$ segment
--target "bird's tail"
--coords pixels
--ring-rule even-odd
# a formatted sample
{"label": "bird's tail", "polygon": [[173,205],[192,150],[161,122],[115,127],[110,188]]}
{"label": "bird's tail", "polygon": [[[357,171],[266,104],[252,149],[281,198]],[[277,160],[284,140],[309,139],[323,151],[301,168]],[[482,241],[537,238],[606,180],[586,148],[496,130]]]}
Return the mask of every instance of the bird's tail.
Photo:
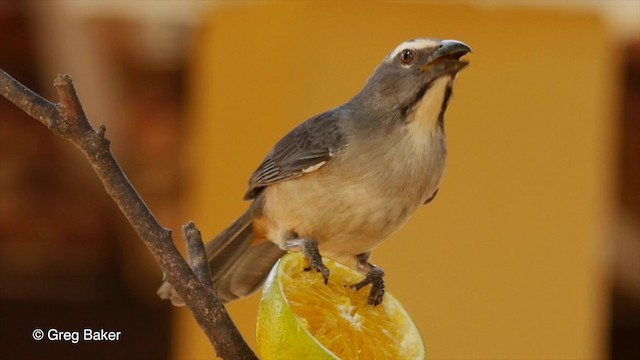
{"label": "bird's tail", "polygon": [[[219,297],[223,302],[227,302],[250,295],[261,286],[274,264],[284,253],[278,246],[269,241],[254,242],[251,208],[237,219],[225,230],[204,246],[208,257],[214,286]],[[183,299],[176,293],[174,288],[166,281],[158,290],[158,295],[164,299],[170,299],[173,305],[180,306],[184,305]]]}

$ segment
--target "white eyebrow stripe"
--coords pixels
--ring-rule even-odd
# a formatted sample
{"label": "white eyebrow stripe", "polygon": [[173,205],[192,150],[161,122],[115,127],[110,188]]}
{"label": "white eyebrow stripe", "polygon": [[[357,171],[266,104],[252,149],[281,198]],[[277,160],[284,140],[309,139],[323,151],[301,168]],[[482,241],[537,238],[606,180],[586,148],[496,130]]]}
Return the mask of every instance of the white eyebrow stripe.
{"label": "white eyebrow stripe", "polygon": [[385,61],[389,62],[399,54],[403,50],[409,48],[417,50],[425,49],[426,48],[435,47],[440,45],[440,41],[434,39],[424,38],[417,39],[406,41],[397,46],[387,57]]}

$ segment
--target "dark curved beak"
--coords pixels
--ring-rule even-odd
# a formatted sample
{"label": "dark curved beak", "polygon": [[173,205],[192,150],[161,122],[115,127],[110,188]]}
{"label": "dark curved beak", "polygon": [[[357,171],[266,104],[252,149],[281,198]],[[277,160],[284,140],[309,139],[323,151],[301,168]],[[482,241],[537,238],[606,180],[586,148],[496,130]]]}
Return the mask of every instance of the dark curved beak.
{"label": "dark curved beak", "polygon": [[468,53],[472,52],[470,47],[464,43],[456,40],[441,40],[441,47],[434,53],[432,61],[441,58],[449,58],[458,59]]}
{"label": "dark curved beak", "polygon": [[430,60],[420,69],[424,71],[430,70],[431,72],[435,72],[435,76],[439,76],[446,73],[454,74],[469,64],[467,61],[461,61],[460,58],[468,53],[472,52],[471,48],[464,43],[456,40],[442,40],[440,43],[440,48],[432,55]]}

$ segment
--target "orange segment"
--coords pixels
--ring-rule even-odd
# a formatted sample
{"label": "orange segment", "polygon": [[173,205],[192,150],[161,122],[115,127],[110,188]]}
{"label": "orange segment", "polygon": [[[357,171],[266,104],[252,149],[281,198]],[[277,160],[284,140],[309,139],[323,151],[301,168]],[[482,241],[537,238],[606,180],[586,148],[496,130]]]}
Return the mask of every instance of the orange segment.
{"label": "orange segment", "polygon": [[258,343],[263,359],[424,359],[425,352],[421,337],[409,316],[393,296],[386,292],[383,304],[374,307],[367,304],[369,286],[358,291],[351,289],[350,285],[362,280],[363,276],[352,269],[331,260],[322,259],[332,272],[327,286],[318,272],[303,271],[306,261],[303,255],[291,253],[285,256],[277,263],[268,278],[260,305],[258,321]]}

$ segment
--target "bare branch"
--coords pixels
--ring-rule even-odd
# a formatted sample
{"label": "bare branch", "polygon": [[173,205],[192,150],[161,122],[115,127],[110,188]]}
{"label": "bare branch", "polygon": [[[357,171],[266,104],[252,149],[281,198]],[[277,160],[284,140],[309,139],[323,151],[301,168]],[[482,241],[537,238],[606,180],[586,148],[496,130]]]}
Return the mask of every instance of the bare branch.
{"label": "bare branch", "polygon": [[[87,119],[70,77],[66,75],[59,75],[54,82],[60,101],[55,104],[43,98],[26,87],[0,69],[0,93],[25,112],[45,125],[54,133],[70,141],[81,150],[101,180],[106,191],[110,195],[159,264],[167,280],[184,300],[220,357],[227,359],[258,359],[242,338],[223,305],[216,295],[209,281],[206,285],[200,282],[173,244],[171,230],[162,227],[127,178],[110,150],[110,143],[105,136],[105,127],[101,126],[97,132]],[[195,259],[202,255],[193,255]]]}
{"label": "bare branch", "polygon": [[45,99],[29,89],[2,70],[0,68],[0,91],[2,95],[26,113],[50,128],[55,127],[57,120],[57,112],[56,105]]}
{"label": "bare branch", "polygon": [[210,269],[203,241],[202,242],[201,232],[197,229],[192,221],[190,221],[182,227],[182,234],[187,246],[187,252],[190,266],[193,271],[202,284],[208,288],[213,289],[213,283]]}

